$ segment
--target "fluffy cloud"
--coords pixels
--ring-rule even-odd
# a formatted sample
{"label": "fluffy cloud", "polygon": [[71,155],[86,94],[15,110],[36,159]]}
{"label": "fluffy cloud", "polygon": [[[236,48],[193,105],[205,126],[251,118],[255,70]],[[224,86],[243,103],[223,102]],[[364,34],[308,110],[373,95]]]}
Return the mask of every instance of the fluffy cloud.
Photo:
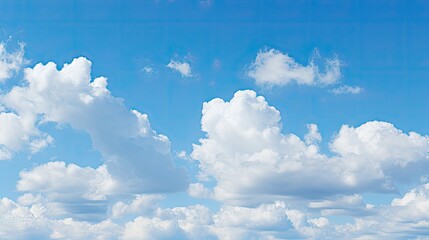
{"label": "fluffy cloud", "polygon": [[329,199],[320,200],[316,201],[310,201],[307,206],[311,209],[319,209],[322,216],[340,215],[357,216],[368,215],[372,214],[374,209],[374,205],[369,204],[365,204],[361,195],[356,194],[352,195],[340,195],[332,197]]}
{"label": "fluffy cloud", "polygon": [[171,60],[166,66],[169,68],[178,72],[183,76],[181,77],[190,77],[192,76],[190,64],[186,62],[182,62]]}
{"label": "fluffy cloud", "polygon": [[116,224],[109,220],[106,220],[99,223],[93,224],[86,222],[76,221],[71,218],[67,218],[61,220],[51,221],[51,232],[49,236],[50,239],[58,239],[79,240],[84,239],[107,240],[117,240],[122,229],[118,224]]}
{"label": "fluffy cloud", "polygon": [[38,166],[29,171],[22,171],[20,174],[20,179],[17,184],[17,190],[25,192],[36,192],[59,195],[57,197],[64,197],[68,194],[72,194],[90,200],[105,200],[107,195],[114,193],[118,189],[118,184],[109,174],[105,166],[101,166],[95,169],[89,167],[85,168],[80,167],[74,164],[67,165],[63,162],[48,162],[48,163]]}
{"label": "fluffy cloud", "polygon": [[27,206],[38,203],[45,205],[47,208],[46,215],[51,216],[74,217],[72,218],[93,221],[105,218],[108,206],[107,197],[118,192],[119,184],[109,174],[105,166],[101,166],[96,169],[87,167],[83,168],[73,164],[66,165],[64,162],[49,162],[39,166],[29,171],[22,171],[20,174],[20,179],[17,184],[17,190],[23,192],[28,192],[19,198],[19,202]]}
{"label": "fluffy cloud", "polygon": [[305,143],[309,145],[314,144],[316,144],[323,140],[322,139],[321,135],[316,124],[309,124],[307,125],[308,131],[309,132],[305,135],[304,140],[305,138]]}
{"label": "fluffy cloud", "polygon": [[[143,192],[168,191],[176,190],[185,188],[187,179],[184,169],[175,168],[170,153],[170,143],[167,137],[152,130],[147,115],[142,114],[135,110],[129,111],[124,105],[121,100],[112,96],[107,88],[107,79],[102,76],[91,81],[91,62],[82,57],[74,59],[70,64],[65,64],[61,70],[57,70],[57,65],[51,62],[45,65],[39,63],[33,68],[25,69],[24,85],[15,87],[9,92],[2,96],[1,101],[6,108],[13,111],[14,124],[20,124],[24,127],[16,127],[19,134],[10,133],[18,138],[17,143],[7,139],[1,140],[2,148],[1,154],[7,156],[9,152],[18,149],[20,141],[28,141],[29,137],[42,135],[34,126],[48,122],[67,124],[77,129],[86,131],[90,136],[96,149],[100,151],[106,162],[106,168],[113,177],[122,183],[122,191],[139,193]],[[46,145],[49,141],[39,141],[31,145],[32,149],[37,149]],[[24,123],[20,123],[20,118],[25,119]],[[5,128],[0,128],[1,131],[9,131]]]}
{"label": "fluffy cloud", "polygon": [[263,86],[286,85],[294,82],[300,85],[329,85],[337,83],[341,76],[341,61],[336,57],[324,60],[325,70],[321,73],[320,68],[316,62],[320,57],[317,50],[315,52],[310,60],[308,65],[302,65],[298,63],[290,56],[274,49],[260,50],[255,59],[252,63],[247,71],[247,75],[255,80],[257,85]]}
{"label": "fluffy cloud", "polygon": [[141,216],[126,224],[121,239],[127,240],[130,239],[196,239],[211,239],[211,234],[208,227],[211,223],[211,213],[209,209],[200,205],[194,205],[196,206],[180,207],[169,209],[159,209],[153,218],[149,218]]}
{"label": "fluffy cloud", "polygon": [[270,199],[274,200],[284,197],[293,197],[318,198],[324,196],[333,196],[337,194],[358,193],[367,191],[384,192],[395,191],[396,173],[415,162],[426,162],[429,148],[429,138],[412,132],[408,134],[403,133],[391,124],[383,122],[369,122],[357,128],[344,125],[332,141],[331,148],[338,156],[329,157],[319,152],[318,147],[311,143],[320,140],[316,127],[311,125],[306,139],[309,145],[293,134],[283,134],[280,122],[280,113],[254,92],[248,91],[238,91],[230,101],[226,102],[221,99],[213,99],[203,105],[201,125],[206,137],[200,140],[200,144],[193,146],[192,158],[199,161],[201,179],[209,178],[215,180],[214,195],[216,199],[233,204],[249,204]]}
{"label": "fluffy cloud", "polygon": [[340,94],[358,94],[363,92],[364,90],[363,88],[356,86],[352,86],[344,85],[330,90],[330,92],[337,95]]}
{"label": "fluffy cloud", "polygon": [[429,151],[429,137],[413,132],[407,134],[396,128],[392,124],[378,121],[372,121],[364,124],[356,128],[347,125],[343,125],[330,146],[332,151],[339,154],[345,158],[350,158],[356,156],[372,159],[376,164],[405,166],[415,161],[427,159]]}
{"label": "fluffy cloud", "polygon": [[260,205],[256,207],[249,207],[227,206],[222,207],[218,213],[213,216],[214,224],[211,230],[221,239],[298,239],[302,239],[316,236],[323,228],[329,225],[329,220],[323,217],[315,218],[308,218],[306,214],[298,210],[288,208],[285,202],[278,201],[273,203]]}
{"label": "fluffy cloud", "polygon": [[138,195],[129,203],[124,203],[123,201],[119,201],[112,205],[111,214],[112,218],[118,218],[125,215],[140,215],[138,214],[145,215],[151,215],[156,210],[157,206],[157,201],[164,198],[160,195]]}
{"label": "fluffy cloud", "polygon": [[4,43],[0,43],[0,83],[11,77],[12,75],[20,70],[22,66],[25,62],[24,55],[24,44],[20,44],[20,49],[19,49],[14,52],[10,53],[6,51],[6,47]]}
{"label": "fluffy cloud", "polygon": [[40,204],[29,207],[24,207],[7,198],[2,198],[0,201],[0,239],[39,239],[43,236],[46,236],[49,232],[48,224],[46,220],[43,216],[45,209]]}
{"label": "fluffy cloud", "polygon": [[25,148],[28,148],[34,153],[39,151],[53,142],[53,138],[47,134],[39,131],[35,125],[35,120],[34,116],[28,115],[18,115],[12,112],[0,112],[0,160],[4,160],[12,158],[13,152],[19,151]]}
{"label": "fluffy cloud", "polygon": [[422,236],[427,236],[429,233],[428,229],[429,225],[429,216],[428,212],[429,208],[429,184],[425,184],[412,189],[401,198],[396,198],[392,200],[391,205],[387,206],[379,206],[376,210],[376,214],[371,215],[355,219],[353,223],[344,224],[335,226],[335,227],[330,234],[331,238],[336,236],[341,238],[356,239],[366,238],[367,239],[378,239],[382,238],[397,239],[421,239]]}
{"label": "fluffy cloud", "polygon": [[41,239],[66,239],[70,240],[79,239],[95,239],[100,240],[117,239],[122,230],[121,226],[109,220],[105,220],[94,224],[83,221],[76,221],[71,218],[60,219],[50,218],[46,217],[47,207],[39,203],[28,206],[22,206],[7,198],[0,199],[0,239],[10,239],[15,240],[26,239],[32,239],[36,240]]}
{"label": "fluffy cloud", "polygon": [[207,199],[213,198],[213,193],[210,189],[206,188],[203,184],[199,183],[193,183],[189,185],[188,190],[188,194],[193,197],[198,198],[209,198]]}

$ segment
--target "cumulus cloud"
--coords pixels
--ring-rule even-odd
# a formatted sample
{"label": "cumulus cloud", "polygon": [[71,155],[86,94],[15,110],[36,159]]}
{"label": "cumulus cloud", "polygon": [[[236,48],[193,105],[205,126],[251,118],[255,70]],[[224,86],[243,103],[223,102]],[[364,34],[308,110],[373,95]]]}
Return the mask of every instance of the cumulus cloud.
{"label": "cumulus cloud", "polygon": [[40,132],[37,128],[35,124],[35,117],[31,115],[18,115],[12,112],[0,112],[0,160],[6,160],[12,158],[14,152],[19,151],[23,149],[28,148],[34,153],[39,151],[45,147],[53,143],[53,138],[49,135],[45,133]]}
{"label": "cumulus cloud", "polygon": [[164,198],[160,195],[151,194],[153,195],[138,195],[129,203],[124,203],[123,201],[119,201],[113,204],[111,211],[112,218],[117,218],[121,217],[125,215],[151,215],[156,209],[158,207],[157,203],[160,199]]}
{"label": "cumulus cloud", "polygon": [[105,166],[101,166],[96,169],[88,167],[84,168],[78,166],[74,164],[67,165],[63,162],[49,162],[36,167],[29,171],[24,171],[20,172],[20,179],[17,184],[17,190],[25,192],[38,192],[53,195],[57,195],[57,197],[63,197],[69,194],[77,195],[85,199],[92,200],[105,200],[107,195],[111,194],[117,191],[118,184],[109,174]]}
{"label": "cumulus cloud", "polygon": [[212,239],[212,234],[210,233],[209,226],[212,222],[212,213],[208,208],[201,205],[193,205],[195,206],[179,207],[168,209],[159,209],[154,217],[150,218],[141,216],[126,224],[122,235],[122,239],[178,239]]}
{"label": "cumulus cloud", "polygon": [[363,88],[356,86],[352,86],[344,85],[330,90],[330,92],[336,95],[343,94],[359,94],[363,92],[364,90]]}
{"label": "cumulus cloud", "polygon": [[391,123],[376,121],[370,121],[356,128],[347,125],[343,125],[337,135],[332,142],[330,146],[332,151],[339,154],[345,158],[349,158],[355,156],[372,159],[375,164],[405,166],[415,161],[427,159],[429,151],[429,137],[413,132],[407,134],[396,128]]}
{"label": "cumulus cloud", "polygon": [[44,211],[43,206],[39,205],[34,205],[30,207],[24,207],[7,198],[2,198],[0,201],[0,239],[39,239],[43,236],[46,236],[49,232],[48,224],[46,220],[43,215]]}
{"label": "cumulus cloud", "polygon": [[97,223],[91,223],[83,221],[77,221],[71,218],[58,219],[54,218],[50,218],[46,215],[47,207],[39,203],[28,206],[23,206],[7,198],[0,199],[0,239],[22,240],[54,239],[68,239],[72,240],[83,239],[112,240],[117,239],[122,230],[122,226],[116,224],[109,220],[104,220]]}
{"label": "cumulus cloud", "polygon": [[38,203],[43,204],[47,207],[46,216],[59,216],[72,217],[76,219],[87,220],[92,221],[106,218],[107,206],[106,198],[118,192],[119,183],[112,178],[104,165],[96,169],[88,167],[84,168],[78,166],[74,164],[67,165],[63,162],[48,162],[48,163],[38,166],[28,171],[22,171],[20,174],[20,179],[17,183],[17,190],[27,193],[20,197],[19,202],[27,206]]}
{"label": "cumulus cloud", "polygon": [[4,43],[0,43],[0,83],[3,82],[13,76],[13,74],[18,72],[22,67],[25,63],[24,54],[24,44],[22,43],[20,44],[20,48],[14,52],[10,53],[6,50],[6,46]]}
{"label": "cumulus cloud", "polygon": [[219,239],[271,239],[304,239],[314,237],[325,227],[329,225],[329,220],[323,217],[315,218],[310,218],[304,213],[296,209],[292,209],[287,206],[285,202],[277,201],[278,202],[264,204],[254,207],[224,206],[213,217],[214,223],[212,230]]}
{"label": "cumulus cloud", "polygon": [[308,131],[309,132],[305,135],[304,140],[305,138],[305,143],[309,145],[313,144],[317,144],[317,143],[322,141],[322,138],[320,133],[316,124],[309,124],[307,125]]}
{"label": "cumulus cloud", "polygon": [[422,236],[427,236],[429,233],[428,229],[429,225],[429,216],[428,212],[429,200],[429,184],[424,184],[412,189],[401,198],[394,198],[389,206],[380,206],[376,208],[376,214],[358,218],[355,218],[354,222],[335,226],[335,227],[329,236],[344,238],[357,238],[378,239],[382,238],[397,239],[421,239]]}
{"label": "cumulus cloud", "polygon": [[320,139],[315,125],[309,125],[309,133],[306,138],[307,143],[292,133],[283,134],[279,111],[269,105],[262,96],[257,96],[254,91],[237,91],[229,103],[221,99],[213,99],[203,105],[201,125],[206,137],[193,146],[192,158],[198,161],[202,178],[212,179],[216,184],[213,190],[215,199],[232,204],[249,204],[269,199],[274,200],[284,197],[320,198],[340,194],[350,194],[368,191],[379,192],[395,192],[395,183],[402,181],[395,174],[416,162],[427,162],[429,146],[429,138],[413,132],[406,134],[396,128],[391,124],[383,122],[368,122],[355,129],[345,124],[331,142],[331,150],[339,155],[330,157],[319,152],[318,147],[311,143]]}
{"label": "cumulus cloud", "polygon": [[172,60],[170,60],[170,61],[166,66],[171,69],[178,72],[183,76],[181,77],[191,77],[192,75],[191,71],[191,67],[189,63],[185,62],[176,61]]}
{"label": "cumulus cloud", "polygon": [[113,221],[107,220],[93,224],[87,222],[81,221],[76,221],[71,218],[66,218],[60,220],[52,221],[50,225],[51,231],[49,238],[54,239],[63,239],[78,240],[85,239],[108,240],[117,240],[122,229],[119,225],[112,222]]}
{"label": "cumulus cloud", "polygon": [[209,198],[207,199],[213,198],[213,193],[210,189],[206,188],[203,184],[199,183],[193,183],[189,185],[188,190],[188,194],[193,197],[196,198]]}
{"label": "cumulus cloud", "polygon": [[359,216],[368,215],[372,214],[374,209],[374,205],[369,204],[365,204],[362,196],[357,194],[351,195],[342,195],[334,196],[328,199],[321,200],[315,201],[310,201],[307,206],[311,209],[316,209],[320,210],[320,214],[323,216],[342,215],[355,216]]}
{"label": "cumulus cloud", "polygon": [[316,63],[320,57],[316,49],[312,57],[309,61],[308,65],[303,65],[298,63],[291,57],[287,54],[274,49],[265,49],[259,51],[254,62],[252,62],[246,73],[246,75],[254,79],[257,85],[270,87],[277,85],[281,86],[293,83],[301,85],[317,85],[324,86],[334,84],[338,82],[341,76],[341,61],[335,56],[330,59],[324,59],[324,63],[325,67],[324,72],[320,70],[319,64]]}
{"label": "cumulus cloud", "polygon": [[[31,146],[33,150],[37,150],[52,141],[34,126],[48,122],[63,124],[68,124],[75,129],[86,131],[91,137],[94,148],[100,151],[105,161],[105,165],[110,174],[122,184],[122,190],[126,192],[143,193],[141,192],[171,191],[186,188],[187,180],[185,171],[174,166],[170,152],[170,143],[167,137],[157,133],[151,128],[147,115],[134,110],[130,111],[124,105],[121,99],[113,97],[107,87],[107,78],[99,77],[91,81],[91,62],[82,57],[74,59],[70,64],[65,64],[61,70],[57,70],[56,64],[52,62],[45,64],[38,64],[33,68],[25,69],[24,86],[15,86],[12,90],[1,97],[2,104],[8,109],[13,110],[14,113],[2,113],[0,120],[12,118],[13,124],[22,124],[13,130],[6,128],[0,128],[1,133],[5,132],[5,136],[14,135],[17,140],[5,138],[0,142],[2,149],[1,153],[7,157],[11,151],[19,150],[20,143],[30,141],[32,136],[45,137],[46,141],[37,141]],[[17,133],[9,133],[6,131],[21,131]]]}

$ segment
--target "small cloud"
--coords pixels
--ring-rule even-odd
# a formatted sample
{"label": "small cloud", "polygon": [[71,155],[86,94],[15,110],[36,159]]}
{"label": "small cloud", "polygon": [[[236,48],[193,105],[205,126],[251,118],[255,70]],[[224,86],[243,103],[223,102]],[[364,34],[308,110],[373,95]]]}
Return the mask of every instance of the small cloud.
{"label": "small cloud", "polygon": [[336,95],[343,94],[359,94],[363,92],[364,90],[363,88],[356,86],[352,86],[344,85],[330,90],[330,92]]}
{"label": "small cloud", "polygon": [[26,62],[25,58],[24,57],[24,49],[25,45],[26,44],[22,43],[19,44],[20,48],[14,52],[11,53],[6,50],[6,46],[4,43],[0,43],[0,82],[4,82],[5,80],[10,78],[13,74],[18,72]]}
{"label": "small cloud", "polygon": [[187,152],[183,150],[179,152],[175,155],[179,158],[185,160],[191,160],[190,156],[186,153]]}
{"label": "small cloud", "polygon": [[153,72],[153,68],[148,66],[144,66],[142,70],[144,72],[148,75],[151,75]]}
{"label": "small cloud", "polygon": [[320,142],[321,142],[322,138],[320,133],[316,124],[307,124],[308,133],[304,137],[306,144],[310,145],[311,144],[316,144]]}
{"label": "small cloud", "polygon": [[186,62],[183,62],[171,60],[166,66],[169,68],[178,72],[183,76],[181,77],[190,77],[192,76],[190,64]]}
{"label": "small cloud", "polygon": [[[275,85],[283,86],[294,82],[300,85],[321,86],[331,85],[337,83],[341,76],[341,68],[342,64],[338,57],[334,56],[331,58],[322,59],[317,48],[314,52],[307,65],[304,65],[297,62],[286,53],[283,53],[275,49],[260,50],[255,59],[246,72],[247,75],[255,80],[257,85],[271,87]],[[319,70],[324,68],[324,71]]]}

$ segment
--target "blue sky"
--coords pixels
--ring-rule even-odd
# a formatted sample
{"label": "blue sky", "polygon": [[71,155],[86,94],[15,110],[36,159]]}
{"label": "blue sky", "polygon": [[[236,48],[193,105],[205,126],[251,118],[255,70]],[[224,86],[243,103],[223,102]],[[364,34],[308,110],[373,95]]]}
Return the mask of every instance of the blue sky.
{"label": "blue sky", "polygon": [[224,1],[211,0],[190,1],[0,1],[0,177],[0,239],[218,239],[304,239],[373,238],[412,239],[428,235],[429,212],[429,156],[428,97],[429,5],[423,1]]}

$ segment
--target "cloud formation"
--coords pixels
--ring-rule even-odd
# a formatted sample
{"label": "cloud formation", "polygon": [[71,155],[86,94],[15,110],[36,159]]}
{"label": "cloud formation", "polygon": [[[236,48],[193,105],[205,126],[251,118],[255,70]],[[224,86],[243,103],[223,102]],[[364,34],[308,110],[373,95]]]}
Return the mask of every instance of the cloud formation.
{"label": "cloud formation", "polygon": [[[0,121],[8,121],[17,126],[11,131],[8,127],[0,128],[0,136],[12,136],[13,138],[0,139],[0,143],[2,147],[1,155],[8,157],[12,151],[20,150],[21,145],[35,143],[30,147],[34,148],[46,146],[50,140],[48,135],[40,132],[36,126],[48,122],[63,124],[68,124],[75,129],[82,130],[88,133],[92,140],[94,148],[101,153],[105,161],[106,169],[117,181],[121,182],[121,191],[139,193],[172,191],[186,188],[187,179],[185,170],[176,168],[172,162],[169,139],[164,135],[156,133],[151,127],[147,115],[134,110],[130,111],[124,105],[121,99],[113,97],[107,87],[107,78],[101,76],[91,81],[91,62],[82,57],[74,59],[70,64],[65,64],[61,70],[57,70],[56,63],[50,62],[45,65],[39,63],[33,68],[25,69],[24,86],[15,86],[12,90],[1,97],[2,104],[14,113],[1,113]],[[31,141],[37,137],[48,138],[45,144],[39,140]]]}
{"label": "cloud formation", "polygon": [[304,141],[292,133],[283,134],[279,111],[269,105],[264,98],[249,90],[236,92],[229,102],[217,98],[203,104],[201,125],[206,137],[193,146],[192,158],[199,162],[201,180],[211,180],[215,182],[214,196],[217,200],[233,204],[249,204],[282,198],[294,197],[315,199],[343,194],[351,194],[369,191],[383,193],[396,191],[395,184],[404,181],[400,173],[404,171],[413,171],[412,167],[419,167],[417,163],[428,164],[429,137],[412,132],[406,134],[389,123],[375,121],[366,123],[356,128],[344,125],[334,137],[330,145],[334,156],[329,156],[320,152],[317,143],[321,138],[315,125],[309,125],[309,132]]}
{"label": "cloud formation", "polygon": [[19,44],[20,48],[14,52],[10,53],[6,50],[6,46],[4,43],[0,43],[0,83],[1,83],[10,78],[13,74],[18,72],[21,69],[25,62],[24,55],[24,45],[23,43]]}
{"label": "cloud formation", "polygon": [[171,69],[178,72],[183,76],[181,77],[190,77],[192,76],[191,67],[189,63],[185,62],[183,62],[171,60],[166,66]]}
{"label": "cloud formation", "polygon": [[317,49],[307,65],[300,64],[287,54],[275,49],[264,49],[259,51],[255,59],[251,64],[246,73],[250,78],[254,79],[257,85],[271,87],[276,85],[281,86],[293,83],[300,85],[313,85],[322,86],[331,85],[337,83],[341,77],[341,61],[335,56],[329,59],[323,59],[324,70],[322,71],[320,65],[316,63],[321,59]]}
{"label": "cloud formation", "polygon": [[365,90],[362,88],[357,86],[353,86],[343,85],[330,90],[330,92],[336,95],[343,94],[359,94],[363,92]]}

